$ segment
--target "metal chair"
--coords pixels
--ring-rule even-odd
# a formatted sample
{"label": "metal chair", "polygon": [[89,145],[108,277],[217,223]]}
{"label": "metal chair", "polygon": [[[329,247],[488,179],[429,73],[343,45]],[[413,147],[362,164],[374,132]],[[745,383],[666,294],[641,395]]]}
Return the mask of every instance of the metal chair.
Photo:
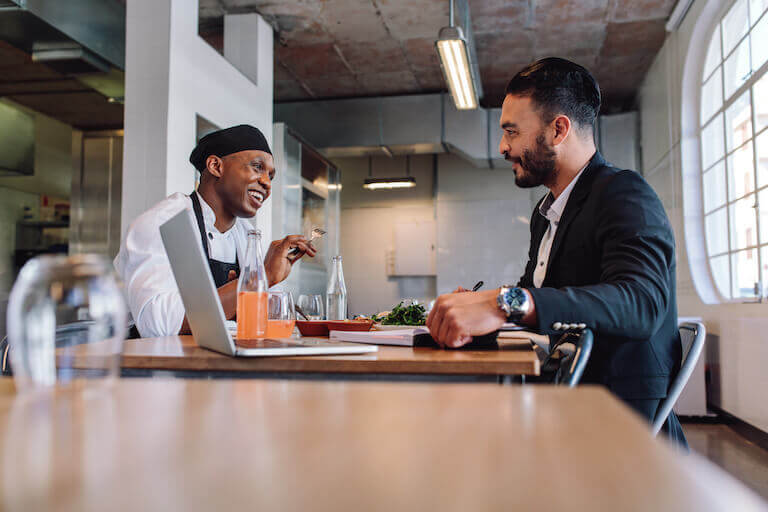
{"label": "metal chair", "polygon": [[703,348],[706,336],[706,328],[701,322],[692,322],[690,323],[683,323],[679,325],[682,347],[682,360],[680,370],[672,384],[668,394],[662,403],[653,422],[652,429],[653,435],[656,436],[664,424],[688,381],[699,358]]}
{"label": "metal chair", "polygon": [[[552,384],[573,387],[577,385],[582,377],[590,356],[593,344],[593,332],[589,329],[564,333],[550,348],[542,364],[542,373],[554,373]],[[576,348],[572,351],[566,351],[562,345],[572,343]]]}

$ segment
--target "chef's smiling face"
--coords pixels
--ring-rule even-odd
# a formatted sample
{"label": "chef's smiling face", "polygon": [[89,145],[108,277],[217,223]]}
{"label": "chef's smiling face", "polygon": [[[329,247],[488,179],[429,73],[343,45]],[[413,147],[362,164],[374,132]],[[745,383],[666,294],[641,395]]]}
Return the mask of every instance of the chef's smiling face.
{"label": "chef's smiling face", "polygon": [[503,133],[499,145],[499,151],[513,166],[515,174],[515,181],[518,186],[526,188],[549,184],[555,180],[556,153],[548,139],[551,131],[544,120],[541,111],[537,108],[530,97],[508,94],[503,103],[500,124]]}
{"label": "chef's smiling face", "polygon": [[275,176],[274,162],[272,155],[264,151],[248,150],[227,155],[221,159],[221,175],[215,185],[225,208],[237,217],[252,218],[271,193],[271,183]]}

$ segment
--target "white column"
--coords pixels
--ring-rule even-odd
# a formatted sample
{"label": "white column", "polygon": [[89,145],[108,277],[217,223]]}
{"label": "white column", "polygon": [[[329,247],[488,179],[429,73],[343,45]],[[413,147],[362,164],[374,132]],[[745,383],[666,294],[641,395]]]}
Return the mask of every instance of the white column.
{"label": "white column", "polygon": [[[223,128],[239,124],[251,124],[262,130],[271,144],[272,139],[273,69],[273,36],[271,27],[257,14],[236,16],[234,21],[235,35],[227,38],[227,53],[232,58],[226,59],[198,36],[198,4],[187,0],[133,0],[127,3],[126,30],[126,82],[124,163],[121,216],[121,232],[123,236],[131,222],[144,211],[165,197],[177,191],[190,193],[194,185],[194,168],[187,160],[196,143],[196,114]],[[266,240],[271,240],[271,202],[267,201],[255,219]]]}

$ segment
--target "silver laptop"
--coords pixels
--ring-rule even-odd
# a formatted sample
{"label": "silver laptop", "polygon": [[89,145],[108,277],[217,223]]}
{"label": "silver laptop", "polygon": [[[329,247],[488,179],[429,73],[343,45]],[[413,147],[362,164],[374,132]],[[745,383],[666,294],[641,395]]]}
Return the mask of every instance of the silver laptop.
{"label": "silver laptop", "polygon": [[200,239],[200,235],[191,210],[185,209],[170,219],[160,227],[161,236],[181,295],[193,336],[200,346],[229,355],[250,357],[267,356],[344,354],[357,354],[377,351],[376,346],[312,339],[265,339],[257,342],[249,340],[249,345],[257,344],[255,347],[244,348],[236,346],[226,326],[224,314]]}

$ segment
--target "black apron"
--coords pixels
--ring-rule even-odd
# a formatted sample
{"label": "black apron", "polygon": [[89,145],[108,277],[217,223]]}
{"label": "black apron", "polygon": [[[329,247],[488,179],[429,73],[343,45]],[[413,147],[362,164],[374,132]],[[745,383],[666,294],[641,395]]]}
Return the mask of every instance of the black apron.
{"label": "black apron", "polygon": [[[229,282],[228,276],[230,271],[234,271],[239,278],[240,270],[237,254],[235,263],[227,263],[216,260],[209,257],[208,260],[210,270],[216,287],[218,288]],[[201,206],[198,197],[196,193],[192,193],[190,196],[193,205],[193,209],[199,229],[202,243],[205,255],[209,255],[209,249]]]}
{"label": "black apron", "polygon": [[[218,288],[229,282],[228,276],[230,271],[234,270],[238,278],[240,273],[238,258],[236,252],[236,259],[235,263],[225,263],[208,257],[209,267],[216,287]],[[203,218],[201,206],[198,197],[196,193],[192,193],[190,196],[198,226],[205,255],[209,256],[209,248],[207,238],[207,234]],[[135,325],[130,328],[127,338],[133,340],[141,337]]]}

